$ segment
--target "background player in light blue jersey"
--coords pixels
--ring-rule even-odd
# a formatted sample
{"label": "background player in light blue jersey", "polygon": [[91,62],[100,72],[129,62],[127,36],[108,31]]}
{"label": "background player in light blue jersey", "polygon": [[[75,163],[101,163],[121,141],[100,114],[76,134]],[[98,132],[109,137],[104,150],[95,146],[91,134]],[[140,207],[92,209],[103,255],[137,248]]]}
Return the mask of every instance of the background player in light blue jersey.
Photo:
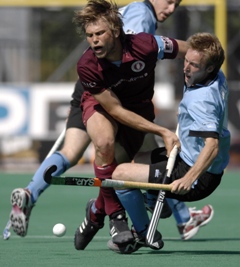
{"label": "background player in light blue jersey", "polygon": [[[164,22],[175,10],[181,2],[181,0],[147,0],[143,2],[134,2],[119,9],[120,13],[122,14],[123,26],[125,33],[132,34],[141,32],[145,32],[155,34],[158,26],[158,22]],[[178,230],[183,240],[187,240],[193,237],[198,231],[200,226],[205,225],[212,219],[214,212],[212,206],[208,205],[199,210],[192,208],[188,208],[184,202],[173,199],[167,199],[167,202],[171,209],[175,218]],[[144,194],[148,210],[152,211],[154,207],[158,192],[154,191],[148,191]],[[127,200],[127,194],[117,194],[127,210],[130,210],[132,203]],[[161,216],[166,218],[168,213],[165,204],[164,212]],[[136,215],[136,223],[142,228],[140,225],[142,221],[137,219],[141,215]],[[134,207],[132,207],[133,213],[132,217],[135,215],[134,211]],[[155,140],[155,147],[158,146]]]}
{"label": "background player in light blue jersey", "polygon": [[[229,161],[230,133],[227,127],[228,125],[227,111],[228,105],[228,88],[225,76],[220,68],[224,60],[224,51],[217,37],[208,33],[198,33],[191,36],[188,40],[189,47],[185,57],[184,66],[184,71],[185,81],[183,97],[179,105],[178,115],[179,133],[179,137],[181,144],[181,150],[178,155],[170,178],[172,187],[171,191],[166,192],[166,197],[173,198],[183,201],[196,201],[208,197],[219,185],[225,169]],[[162,175],[155,177],[155,171],[160,170],[163,174],[166,167],[167,158],[160,157],[162,148],[158,148],[148,154],[154,159],[155,164],[131,164],[125,163],[118,166],[115,170],[112,177],[114,179],[139,181],[139,182],[162,183]],[[118,253],[119,251],[117,246],[109,246]]]}

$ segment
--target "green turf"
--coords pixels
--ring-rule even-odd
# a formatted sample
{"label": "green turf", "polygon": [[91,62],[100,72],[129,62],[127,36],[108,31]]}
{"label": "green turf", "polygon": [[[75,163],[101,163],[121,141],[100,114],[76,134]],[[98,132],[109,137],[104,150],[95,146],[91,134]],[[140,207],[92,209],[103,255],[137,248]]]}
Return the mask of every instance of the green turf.
{"label": "green turf", "polygon": [[[107,249],[106,244],[109,238],[108,229],[108,219],[104,220],[106,224],[84,251],[76,251],[73,244],[74,233],[79,223],[83,220],[85,213],[85,204],[89,198],[96,197],[98,192],[97,188],[62,186],[51,186],[40,198],[32,213],[27,237],[21,238],[13,233],[8,241],[0,240],[0,267],[55,266],[59,267],[64,266],[99,267],[148,266],[186,267],[193,266],[209,267],[214,266],[223,267],[239,266],[240,256],[240,229],[239,224],[240,218],[239,201],[240,173],[227,171],[219,188],[207,199],[186,205],[200,207],[211,202],[215,210],[214,219],[206,226],[201,228],[197,235],[190,241],[181,241],[173,218],[161,220],[158,227],[164,236],[165,246],[161,251],[154,251],[146,248],[142,248],[132,255],[118,255]],[[31,175],[17,175],[0,173],[1,184],[0,191],[0,230],[2,231],[7,221],[11,206],[9,200],[12,189],[26,186],[30,180]],[[67,226],[67,232],[65,236],[60,238],[53,236],[51,227],[60,222]]]}

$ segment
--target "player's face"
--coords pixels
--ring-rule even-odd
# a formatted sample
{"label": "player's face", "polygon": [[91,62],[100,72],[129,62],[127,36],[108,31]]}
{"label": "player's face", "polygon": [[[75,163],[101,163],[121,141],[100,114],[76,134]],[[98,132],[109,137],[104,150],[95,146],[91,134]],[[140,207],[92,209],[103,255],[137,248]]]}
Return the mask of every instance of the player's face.
{"label": "player's face", "polygon": [[104,21],[100,19],[96,21],[87,25],[85,29],[86,33],[86,37],[89,44],[92,49],[97,57],[100,58],[105,58],[111,61],[118,60],[119,60],[119,55],[121,52],[118,48],[117,43],[117,39],[119,35],[119,33],[113,33],[110,29],[106,22],[104,22]]}
{"label": "player's face", "polygon": [[154,8],[157,18],[158,21],[160,22],[164,22],[170,15],[174,13],[175,9],[178,7],[181,1],[182,0],[150,0]]}
{"label": "player's face", "polygon": [[209,75],[213,70],[213,66],[208,66],[207,68],[204,57],[202,53],[195,50],[189,49],[188,50],[185,56],[184,65],[184,71],[185,81],[188,87],[199,83],[206,82],[207,78]]}

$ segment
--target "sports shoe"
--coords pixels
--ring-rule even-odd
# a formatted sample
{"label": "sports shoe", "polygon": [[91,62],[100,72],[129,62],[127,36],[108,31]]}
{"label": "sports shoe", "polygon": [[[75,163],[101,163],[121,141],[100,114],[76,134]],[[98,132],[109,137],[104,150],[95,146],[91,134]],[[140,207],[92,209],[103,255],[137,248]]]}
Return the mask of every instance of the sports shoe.
{"label": "sports shoe", "polygon": [[99,224],[95,223],[90,220],[90,212],[92,204],[94,203],[96,199],[90,199],[87,204],[86,207],[86,216],[83,222],[82,223],[77,229],[75,233],[74,240],[74,245],[77,250],[84,250],[85,248],[90,242],[96,234],[97,233],[99,229],[103,228],[104,224],[105,223]]}
{"label": "sports shoe", "polygon": [[146,243],[146,237],[144,236],[142,236],[135,231],[134,227],[132,227],[132,231],[135,239],[136,240],[141,243],[143,243],[145,247],[149,247],[154,250],[159,250],[163,248],[164,244],[163,239],[162,241],[162,236],[160,232],[156,230],[155,235],[153,240],[153,244],[150,244],[152,245]]}
{"label": "sports shoe", "polygon": [[27,235],[29,220],[32,209],[34,205],[32,203],[31,199],[31,195],[29,191],[27,189],[17,188],[12,191],[11,195],[10,200],[12,207],[12,209],[10,215],[10,219],[12,228],[15,233],[20,236],[23,237]]}
{"label": "sports shoe", "polygon": [[125,211],[120,211],[111,215],[109,223],[110,230],[110,234],[112,237],[112,239],[113,243],[118,244],[129,243],[133,242],[134,238],[132,233],[128,226],[128,221],[126,217]]}
{"label": "sports shoe", "polygon": [[120,244],[116,244],[110,239],[107,244],[108,248],[113,251],[120,254],[131,254],[139,249],[144,246],[144,242],[143,244],[139,242],[135,241],[129,242],[130,243]]}
{"label": "sports shoe", "polygon": [[177,226],[182,240],[187,240],[191,238],[195,235],[196,235],[199,230],[200,227],[205,225],[210,222],[213,217],[214,213],[214,210],[212,206],[210,205],[206,205],[200,210],[196,210],[196,208],[189,208],[190,215],[190,219],[187,223],[183,224],[178,224]]}
{"label": "sports shoe", "polygon": [[[168,204],[166,200],[165,199],[162,211],[160,217],[162,219],[168,218],[172,215],[172,211]],[[150,205],[148,200],[147,198],[147,194],[145,193],[143,193],[145,207],[147,211],[148,210],[151,213],[153,213],[156,201],[155,200],[154,202],[154,206]],[[156,200],[157,200],[157,194],[156,196]]]}
{"label": "sports shoe", "polygon": [[162,237],[161,233],[157,231],[155,235],[154,242],[155,244],[157,241],[158,245],[156,246],[157,245],[150,246],[152,245],[147,245],[145,241],[145,237],[141,236],[138,235],[133,228],[132,230],[134,238],[135,239],[131,242],[130,242],[123,244],[116,244],[111,240],[109,240],[107,244],[108,248],[117,253],[122,254],[130,254],[136,251],[142,247],[149,247],[152,249],[156,250],[160,250],[164,246],[164,242],[162,241]]}

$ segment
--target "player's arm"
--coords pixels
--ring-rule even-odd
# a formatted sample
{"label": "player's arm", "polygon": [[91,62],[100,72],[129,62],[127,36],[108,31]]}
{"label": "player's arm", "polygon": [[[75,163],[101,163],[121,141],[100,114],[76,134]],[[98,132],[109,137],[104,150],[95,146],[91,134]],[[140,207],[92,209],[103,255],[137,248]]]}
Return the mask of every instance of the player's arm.
{"label": "player's arm", "polygon": [[156,35],[154,36],[158,46],[158,59],[171,59],[180,58],[184,59],[186,53],[188,48],[187,42],[185,41],[175,39],[163,36],[158,36]]}
{"label": "player's arm", "polygon": [[158,125],[147,120],[141,116],[131,111],[124,108],[121,103],[117,96],[110,90],[106,90],[98,94],[93,95],[95,98],[101,105],[114,119],[123,124],[140,131],[156,134],[162,137],[166,146],[167,151],[169,154],[175,144],[180,148],[180,143],[177,136],[174,133],[167,129]]}
{"label": "player's arm", "polygon": [[209,137],[205,139],[205,145],[199,155],[196,162],[195,163],[185,175],[185,176],[181,178],[176,180],[172,183],[173,187],[171,191],[171,192],[179,194],[185,194],[192,189],[191,188],[191,187],[193,183],[197,180],[200,175],[207,171],[207,170],[210,166],[217,155],[218,153],[218,144],[219,142],[217,138]]}
{"label": "player's arm", "polygon": [[176,41],[178,45],[178,51],[177,58],[181,58],[184,59],[185,57],[186,51],[187,53],[188,46],[186,41],[178,40],[176,38]]}

